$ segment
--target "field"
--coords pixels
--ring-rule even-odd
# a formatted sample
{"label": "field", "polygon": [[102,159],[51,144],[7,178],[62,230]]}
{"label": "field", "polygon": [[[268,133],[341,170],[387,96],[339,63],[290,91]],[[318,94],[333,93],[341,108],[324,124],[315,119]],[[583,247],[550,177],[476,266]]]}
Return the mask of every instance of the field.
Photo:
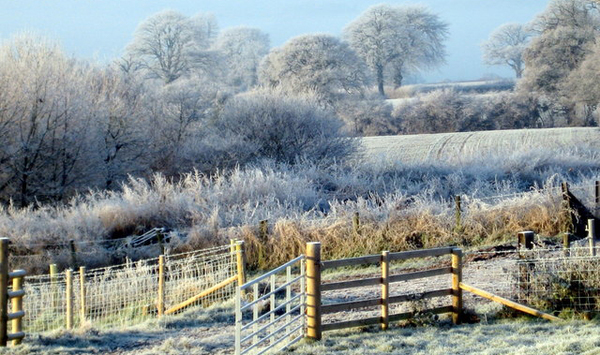
{"label": "field", "polygon": [[[464,163],[475,162],[480,159],[492,157],[499,153],[508,153],[512,155],[516,153],[529,153],[542,150],[552,154],[578,147],[592,151],[599,155],[600,149],[600,128],[558,128],[467,132],[373,137],[366,137],[362,139],[363,153],[367,160],[376,160],[382,158],[407,163],[430,162],[434,161],[454,163]],[[507,156],[496,156],[502,159]]]}
{"label": "field", "polygon": [[[301,254],[306,241],[322,241],[324,259],[379,253],[382,249],[397,251],[456,244],[468,249],[514,241],[515,232],[531,228],[542,236],[553,236],[564,230],[564,216],[561,212],[560,182],[567,181],[585,204],[592,205],[594,181],[600,180],[600,131],[596,128],[567,128],[559,129],[507,131],[363,138],[363,147],[352,162],[325,167],[312,164],[284,165],[264,164],[210,176],[193,173],[175,181],[156,175],[152,180],[132,179],[118,192],[92,191],[63,206],[41,206],[25,209],[6,207],[0,214],[2,233],[13,237],[14,265],[34,272],[45,270],[51,261],[65,266],[69,265],[68,239],[74,239],[78,249],[76,257],[94,266],[109,264],[114,249],[105,246],[111,241],[153,227],[166,227],[180,234],[165,246],[172,252],[224,244],[231,238],[246,240],[250,269],[269,269]],[[295,348],[294,353],[378,353],[383,352],[446,353],[451,349],[461,352],[495,353],[491,349],[527,353],[553,351],[557,354],[592,351],[597,342],[590,334],[600,329],[596,320],[589,323],[548,324],[530,320],[513,322],[489,317],[484,324],[451,327],[444,321],[419,327],[394,327],[387,333],[374,333],[367,329],[330,333],[322,343],[302,343]],[[83,353],[142,354],[231,353],[233,305],[229,303],[204,310],[191,311],[180,316],[112,330],[82,328],[73,332],[58,332],[31,336],[16,353],[67,354]],[[457,226],[453,199],[455,195],[463,196],[463,214]],[[155,245],[140,249],[130,256],[145,257],[157,255],[158,249]],[[476,334],[478,340],[468,341],[469,334]]]}

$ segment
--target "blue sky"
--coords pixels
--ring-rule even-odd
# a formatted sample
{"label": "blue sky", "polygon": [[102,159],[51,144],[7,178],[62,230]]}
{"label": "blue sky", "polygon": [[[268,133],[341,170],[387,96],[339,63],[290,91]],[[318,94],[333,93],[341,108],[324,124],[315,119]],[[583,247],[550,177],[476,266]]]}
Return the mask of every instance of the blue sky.
{"label": "blue sky", "polygon": [[[0,38],[4,40],[19,32],[33,30],[59,40],[68,53],[80,57],[106,61],[119,56],[139,23],[152,14],[165,9],[174,9],[186,15],[193,15],[200,12],[212,12],[216,17],[221,29],[241,25],[257,27],[270,35],[272,46],[279,46],[292,37],[307,33],[325,33],[340,35],[343,27],[372,5],[378,4],[383,1],[348,0],[195,0],[0,0]],[[548,1],[535,0],[425,0],[421,1],[386,1],[393,4],[421,4],[427,6],[449,24],[450,37],[447,43],[448,55],[447,64],[429,73],[424,73],[423,78],[429,82],[448,80],[470,80],[477,79],[489,73],[510,77],[512,73],[508,68],[486,66],[482,63],[479,45],[499,25],[510,22],[526,23],[547,6]]]}

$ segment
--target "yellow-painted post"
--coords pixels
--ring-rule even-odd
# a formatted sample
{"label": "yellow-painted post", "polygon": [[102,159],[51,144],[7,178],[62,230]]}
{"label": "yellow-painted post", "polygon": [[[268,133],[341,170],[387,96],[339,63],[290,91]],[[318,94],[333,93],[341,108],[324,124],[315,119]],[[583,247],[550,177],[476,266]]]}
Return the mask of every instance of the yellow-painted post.
{"label": "yellow-painted post", "polygon": [[9,238],[0,238],[0,346],[4,347],[7,345],[8,337],[8,288],[8,250]]}
{"label": "yellow-painted post", "polygon": [[50,273],[51,289],[52,306],[54,309],[58,308],[58,302],[59,298],[57,282],[58,278],[57,273],[58,275],[58,268],[57,264],[50,264],[49,269]]}
{"label": "yellow-painted post", "polygon": [[80,293],[80,327],[81,325],[82,327],[86,320],[86,312],[87,308],[86,303],[86,296],[85,279],[86,267],[82,265],[79,269]]}
{"label": "yellow-painted post", "polygon": [[307,276],[306,293],[307,297],[306,302],[307,324],[307,337],[312,339],[319,340],[322,338],[321,318],[321,244],[318,242],[307,243],[306,254],[306,278]]}
{"label": "yellow-painted post", "polygon": [[165,262],[164,255],[159,255],[159,272],[158,289],[157,312],[159,317],[164,315],[165,307]]}
{"label": "yellow-painted post", "polygon": [[[238,287],[244,285],[245,281],[245,268],[244,245],[244,241],[238,241],[235,246],[236,252],[237,250],[236,257],[237,270],[238,282]],[[241,290],[241,296],[244,298],[245,290]]]}
{"label": "yellow-painted post", "polygon": [[389,326],[389,251],[382,251],[381,264],[382,280],[381,287],[381,330],[387,330]]}
{"label": "yellow-painted post", "polygon": [[67,269],[66,272],[66,328],[69,330],[73,328],[73,273],[71,269]]}
{"label": "yellow-painted post", "polygon": [[462,282],[462,250],[458,248],[452,249],[452,303],[453,309],[452,318],[453,324],[457,325],[461,323],[461,317],[463,309],[462,290],[460,287],[460,283]]}
{"label": "yellow-painted post", "polygon": [[[12,313],[17,313],[23,311],[23,296],[22,296],[12,298]],[[19,333],[23,331],[22,324],[22,317],[17,317],[12,320],[12,333],[14,334]],[[12,289],[13,292],[23,290],[23,277],[17,277],[13,278],[13,282]],[[22,338],[17,338],[12,340],[12,345],[15,346],[21,344]]]}

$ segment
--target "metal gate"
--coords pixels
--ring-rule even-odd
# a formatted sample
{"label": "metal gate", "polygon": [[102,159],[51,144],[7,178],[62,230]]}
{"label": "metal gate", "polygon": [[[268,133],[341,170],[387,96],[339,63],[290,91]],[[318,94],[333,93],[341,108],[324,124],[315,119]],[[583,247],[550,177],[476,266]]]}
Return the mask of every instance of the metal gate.
{"label": "metal gate", "polygon": [[263,354],[272,350],[280,351],[294,344],[305,336],[306,326],[305,309],[306,305],[305,280],[305,257],[302,255],[273,270],[237,288],[235,311],[236,320],[235,327],[235,354]]}

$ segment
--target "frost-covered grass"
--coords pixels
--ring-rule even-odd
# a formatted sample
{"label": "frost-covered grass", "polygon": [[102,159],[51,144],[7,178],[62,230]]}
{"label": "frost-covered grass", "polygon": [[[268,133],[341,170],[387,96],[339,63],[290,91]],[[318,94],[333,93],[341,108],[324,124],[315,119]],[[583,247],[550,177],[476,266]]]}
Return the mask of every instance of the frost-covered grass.
{"label": "frost-covered grass", "polygon": [[357,328],[348,330],[325,333],[323,341],[317,342],[305,341],[291,351],[285,352],[292,354],[345,354],[352,355],[383,354],[536,354],[600,354],[600,324],[596,321],[586,323],[578,321],[560,323],[532,320],[506,320],[496,322],[454,326],[448,323],[434,326],[397,328],[392,328],[386,332]]}
{"label": "frost-covered grass", "polygon": [[[67,248],[60,247],[73,238],[90,256],[85,259],[90,267],[112,263],[113,251],[94,241],[140,233],[153,227],[169,227],[187,234],[187,239],[173,242],[169,247],[176,252],[228,243],[230,237],[247,240],[249,261],[253,266],[268,267],[287,261],[302,252],[306,241],[322,241],[324,246],[324,257],[330,258],[378,252],[385,248],[392,251],[451,244],[470,245],[492,244],[511,238],[520,230],[529,229],[545,235],[556,235],[565,223],[561,220],[559,186],[562,181],[570,182],[576,194],[589,203],[595,180],[600,180],[599,149],[588,142],[565,141],[559,133],[539,137],[526,129],[522,144],[514,144],[514,138],[502,145],[502,136],[481,138],[468,154],[452,157],[433,154],[409,161],[367,154],[350,162],[321,166],[315,164],[277,165],[266,163],[207,176],[196,173],[185,174],[179,181],[170,181],[159,175],[150,181],[132,178],[119,192],[95,191],[82,195],[63,206],[39,206],[22,209],[7,207],[0,210],[0,234],[12,237],[14,253],[28,256],[11,260],[15,267],[24,267],[34,271],[45,270],[50,260],[67,266],[70,256]],[[447,135],[443,143],[432,139],[430,151],[445,152],[449,141],[463,142],[463,134]],[[462,230],[456,230],[453,202],[454,195],[463,196]],[[261,239],[258,226],[261,219],[270,221],[267,239]],[[410,143],[396,146],[401,152],[419,144],[418,136],[405,138]],[[356,211],[360,216],[360,228],[356,231],[351,220]],[[159,248],[148,248],[147,254],[137,257],[154,256]],[[269,258],[259,261],[260,251]]]}
{"label": "frost-covered grass", "polygon": [[[485,320],[480,323],[454,326],[446,319],[417,326],[392,324],[389,330],[384,332],[375,327],[356,328],[324,333],[323,341],[315,342],[304,340],[284,353],[295,354],[355,354],[360,355],[388,353],[395,354],[598,354],[600,345],[600,323],[596,320],[588,322],[573,320],[554,323],[542,320],[527,318]],[[194,354],[233,354],[234,332],[233,302],[204,309],[197,309],[178,316],[151,320],[137,326],[106,330],[85,329],[50,333],[42,335],[29,335],[21,346],[0,349],[0,354],[14,355],[37,354],[43,355],[112,354],[130,355],[137,354],[171,354],[175,355]]]}

